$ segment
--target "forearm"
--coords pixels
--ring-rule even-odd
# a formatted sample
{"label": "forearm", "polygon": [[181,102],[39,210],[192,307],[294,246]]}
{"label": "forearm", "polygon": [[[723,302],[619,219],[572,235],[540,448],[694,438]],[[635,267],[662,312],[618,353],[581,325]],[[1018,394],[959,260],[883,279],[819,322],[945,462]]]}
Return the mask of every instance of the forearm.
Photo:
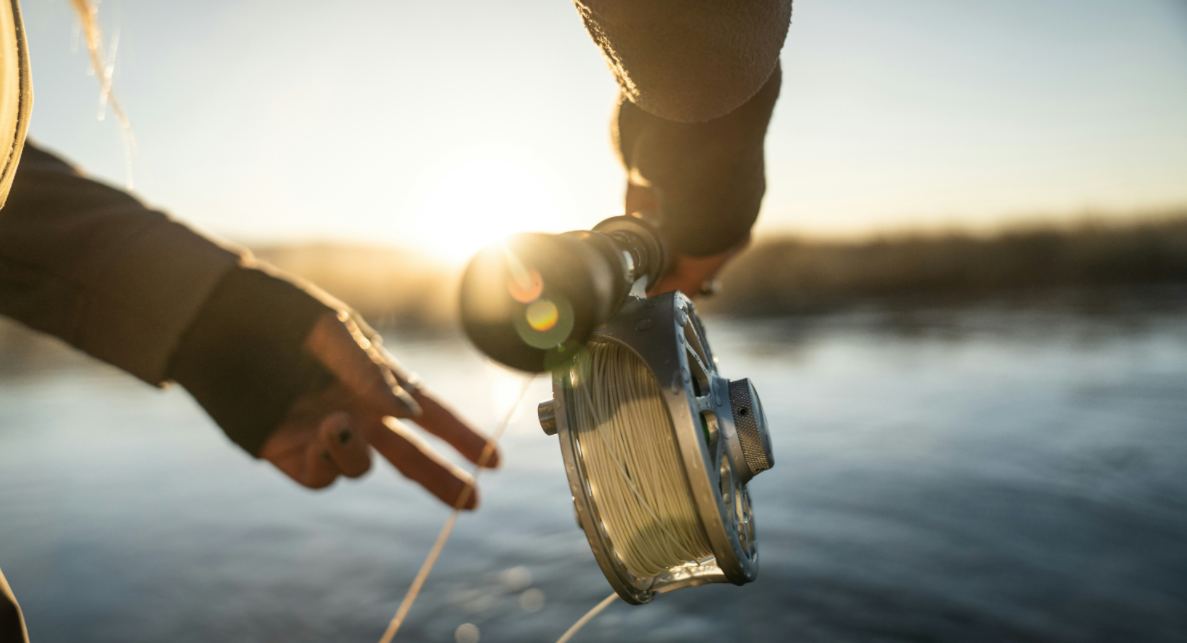
{"label": "forearm", "polygon": [[58,337],[81,350],[156,385],[166,378],[168,362],[181,336],[220,279],[240,261],[239,253],[216,243],[120,191],[87,178],[60,159],[30,144],[26,147],[8,202],[0,214],[0,312],[33,328]]}
{"label": "forearm", "polygon": [[577,7],[618,81],[623,95],[614,122],[615,141],[629,176],[627,209],[655,215],[677,254],[685,256],[714,256],[744,244],[757,217],[765,189],[764,139],[781,82],[778,58],[790,21],[792,0],[577,0]]}
{"label": "forearm", "polygon": [[719,118],[699,123],[678,123],[650,114],[629,101],[621,101],[615,120],[615,139],[633,189],[644,188],[650,193],[651,202],[644,207],[656,217],[665,236],[679,254],[695,256],[715,255],[735,247],[746,240],[758,215],[765,190],[764,138],[780,88],[781,74],[778,66],[760,91],[735,110]]}
{"label": "forearm", "polygon": [[58,158],[31,145],[26,147],[8,204],[0,214],[0,313],[61,339],[154,385],[173,380],[184,386],[235,442],[254,455],[287,413],[295,397],[324,385],[328,375],[302,350],[302,343],[320,314],[345,311],[345,305],[308,284],[272,272],[245,253],[222,246],[115,189],[87,179]]}

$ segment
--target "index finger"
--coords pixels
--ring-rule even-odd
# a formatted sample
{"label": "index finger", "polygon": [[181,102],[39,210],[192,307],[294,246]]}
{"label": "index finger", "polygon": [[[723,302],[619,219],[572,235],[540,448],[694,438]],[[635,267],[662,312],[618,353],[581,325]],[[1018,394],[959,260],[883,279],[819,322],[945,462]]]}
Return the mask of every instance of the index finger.
{"label": "index finger", "polygon": [[407,429],[397,420],[389,418],[378,423],[371,432],[372,444],[397,470],[419,484],[447,505],[470,510],[478,506],[478,496],[473,477],[437,454],[413,432]]}
{"label": "index finger", "polygon": [[421,414],[413,419],[416,423],[429,432],[445,440],[467,459],[478,466],[493,469],[499,466],[501,458],[495,443],[463,420],[458,415],[423,388],[418,388],[412,391],[412,396],[421,408]]}
{"label": "index finger", "polygon": [[307,347],[343,384],[351,393],[383,415],[399,418],[411,418],[423,428],[446,441],[467,459],[479,466],[493,468],[498,466],[500,457],[493,443],[440,402],[400,368],[372,336],[368,328],[360,327],[348,316],[337,317],[327,314],[318,321],[306,342]]}
{"label": "index finger", "polygon": [[499,466],[501,459],[496,444],[481,432],[459,417],[457,413],[436,398],[420,381],[418,377],[409,373],[376,341],[374,345],[377,356],[403,389],[409,392],[421,413],[411,419],[421,427],[444,440],[471,462],[480,467],[493,469]]}

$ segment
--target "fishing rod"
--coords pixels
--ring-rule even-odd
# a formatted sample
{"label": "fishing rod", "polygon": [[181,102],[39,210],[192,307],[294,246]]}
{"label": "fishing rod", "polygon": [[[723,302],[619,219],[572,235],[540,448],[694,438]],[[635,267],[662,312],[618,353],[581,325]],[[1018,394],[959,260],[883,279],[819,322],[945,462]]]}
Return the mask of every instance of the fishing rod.
{"label": "fishing rod", "polygon": [[634,605],[649,602],[656,594],[713,582],[749,583],[758,575],[758,550],[749,482],[774,464],[766,418],[758,394],[748,379],[730,380],[721,375],[693,301],[679,292],[646,296],[668,267],[671,255],[660,232],[642,217],[620,216],[603,221],[590,230],[556,234],[520,234],[478,253],[463,272],[460,308],[464,331],[477,348],[496,361],[526,372],[551,372],[553,397],[537,407],[543,431],[558,438],[577,517],[602,572],[619,596]]}

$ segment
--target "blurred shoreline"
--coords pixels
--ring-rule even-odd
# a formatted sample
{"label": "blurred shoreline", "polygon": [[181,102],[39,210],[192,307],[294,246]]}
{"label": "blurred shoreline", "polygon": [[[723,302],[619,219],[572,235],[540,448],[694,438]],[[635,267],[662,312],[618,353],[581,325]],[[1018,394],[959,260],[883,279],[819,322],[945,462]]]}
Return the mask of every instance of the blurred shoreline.
{"label": "blurred shoreline", "polygon": [[[1067,224],[1012,225],[993,232],[893,233],[857,240],[825,240],[786,235],[761,237],[722,274],[720,293],[698,303],[705,315],[745,319],[795,317],[804,322],[813,318],[860,317],[871,323],[895,327],[904,319],[940,312],[1021,310],[1122,317],[1187,309],[1187,206],[1178,211],[1127,221],[1085,221]],[[343,243],[256,244],[252,249],[258,258],[307,279],[354,307],[377,328],[408,338],[457,334],[456,296],[461,267],[437,261],[417,251],[378,245]],[[58,341],[38,335],[0,317],[0,373],[75,362]]]}
{"label": "blurred shoreline", "polygon": [[[872,309],[886,311],[983,305],[1033,306],[1081,312],[1106,312],[1135,305],[1146,307],[1164,299],[1169,306],[1183,300],[1179,287],[1187,286],[1187,208],[1133,217],[1126,221],[1108,218],[1062,223],[1010,224],[994,231],[896,232],[849,240],[827,240],[808,236],[774,235],[761,237],[723,272],[719,294],[700,301],[704,314],[747,318],[824,314]],[[433,334],[456,332],[456,289],[462,267],[435,261],[414,250],[368,245],[317,243],[255,246],[254,252],[262,259],[312,281],[354,307],[378,328]]]}
{"label": "blurred shoreline", "polygon": [[720,295],[706,301],[703,310],[745,317],[828,313],[872,306],[890,309],[944,306],[965,306],[989,301],[1084,311],[1110,308],[1112,301],[1130,299],[1139,289],[1144,299],[1174,292],[1176,286],[1187,285],[1187,207],[1178,211],[1129,221],[1089,220],[1066,224],[1016,224],[983,234],[968,232],[916,233],[904,232],[851,241],[827,241],[790,237],[762,239],[736,260],[722,276]]}

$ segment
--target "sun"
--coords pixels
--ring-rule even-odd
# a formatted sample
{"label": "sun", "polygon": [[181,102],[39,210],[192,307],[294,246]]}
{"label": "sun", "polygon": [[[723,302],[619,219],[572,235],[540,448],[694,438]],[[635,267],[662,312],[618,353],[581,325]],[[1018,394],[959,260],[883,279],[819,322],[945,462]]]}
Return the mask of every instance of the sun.
{"label": "sun", "polygon": [[463,263],[482,248],[515,233],[534,231],[556,232],[574,228],[579,219],[576,204],[568,181],[544,163],[516,150],[494,150],[464,150],[426,169],[416,183],[410,205],[411,223],[408,239],[427,254],[452,263]]}

